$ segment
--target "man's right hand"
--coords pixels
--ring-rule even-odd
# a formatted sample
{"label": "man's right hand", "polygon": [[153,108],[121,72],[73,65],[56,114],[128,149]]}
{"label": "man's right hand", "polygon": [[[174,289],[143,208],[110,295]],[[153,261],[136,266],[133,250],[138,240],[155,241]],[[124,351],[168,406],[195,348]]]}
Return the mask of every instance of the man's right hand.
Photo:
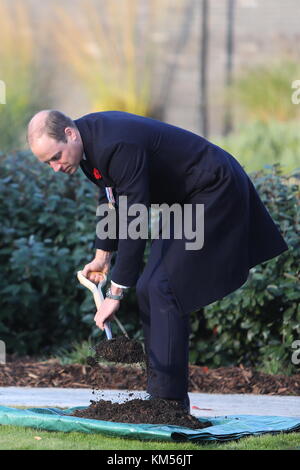
{"label": "man's right hand", "polygon": [[112,254],[113,253],[98,249],[97,248],[95,258],[91,262],[84,266],[82,272],[85,277],[93,282],[97,284],[103,280],[103,276],[99,272],[99,274],[94,273],[100,271],[103,273],[107,274],[110,268],[110,265]]}

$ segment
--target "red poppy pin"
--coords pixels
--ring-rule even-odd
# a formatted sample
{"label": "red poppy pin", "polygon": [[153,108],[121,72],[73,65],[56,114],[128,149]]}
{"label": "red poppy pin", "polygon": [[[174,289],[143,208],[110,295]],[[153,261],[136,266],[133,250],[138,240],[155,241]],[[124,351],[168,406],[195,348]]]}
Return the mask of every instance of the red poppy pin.
{"label": "red poppy pin", "polygon": [[97,178],[97,180],[102,178],[102,176],[98,169],[94,168],[93,170],[93,174],[95,178],[96,180]]}

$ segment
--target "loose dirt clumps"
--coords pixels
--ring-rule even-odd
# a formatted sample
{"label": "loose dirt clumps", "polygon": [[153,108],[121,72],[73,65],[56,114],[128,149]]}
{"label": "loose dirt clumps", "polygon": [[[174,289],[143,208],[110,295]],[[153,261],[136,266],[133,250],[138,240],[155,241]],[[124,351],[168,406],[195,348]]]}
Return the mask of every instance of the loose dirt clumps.
{"label": "loose dirt clumps", "polygon": [[82,410],[78,410],[73,413],[73,416],[108,421],[125,423],[146,424],[154,424],[175,425],[181,427],[185,427],[193,429],[200,429],[208,427],[212,425],[209,421],[201,422],[195,417],[189,414],[175,401],[167,400],[159,398],[153,398],[148,400],[138,399],[132,399],[124,403],[120,404],[102,400],[96,402],[91,400],[91,405],[87,408]]}
{"label": "loose dirt clumps", "polygon": [[[212,424],[208,422],[204,424],[188,413],[182,408],[178,402],[159,398],[152,398],[148,400],[138,399],[132,399],[121,404],[103,400],[96,401],[92,401],[89,407],[83,410],[77,410],[72,414],[78,417],[125,423],[146,424],[159,424],[183,426],[188,428],[197,429],[211,425]],[[138,363],[146,365],[145,362],[146,359],[143,348],[140,342],[121,336],[109,340],[105,340],[99,343],[93,348],[95,351],[95,357],[88,357],[88,365],[98,368],[102,360],[112,362],[126,364],[134,364]]]}
{"label": "loose dirt clumps", "polygon": [[[145,356],[142,344],[140,342],[133,339],[130,339],[125,336],[121,336],[108,340],[104,340],[97,344],[94,348],[96,354],[94,360],[97,362],[106,361],[113,362],[121,364],[131,364],[138,363],[142,364],[145,363]],[[89,365],[92,365],[93,360],[89,359]]]}

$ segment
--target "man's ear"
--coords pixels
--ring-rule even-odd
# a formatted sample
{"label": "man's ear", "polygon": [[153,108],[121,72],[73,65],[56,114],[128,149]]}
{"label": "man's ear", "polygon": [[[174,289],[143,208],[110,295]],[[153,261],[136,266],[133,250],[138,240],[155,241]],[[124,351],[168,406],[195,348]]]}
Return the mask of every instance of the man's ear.
{"label": "man's ear", "polygon": [[65,130],[65,134],[68,139],[68,137],[72,140],[76,140],[76,133],[74,128],[70,127],[66,127]]}

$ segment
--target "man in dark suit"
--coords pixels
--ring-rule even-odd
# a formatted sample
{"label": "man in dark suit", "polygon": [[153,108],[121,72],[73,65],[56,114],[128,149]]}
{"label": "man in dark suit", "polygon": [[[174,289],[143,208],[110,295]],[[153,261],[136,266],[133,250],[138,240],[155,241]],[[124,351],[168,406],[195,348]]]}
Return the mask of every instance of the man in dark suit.
{"label": "man in dark suit", "polygon": [[[147,389],[151,396],[177,400],[188,410],[188,360],[189,314],[229,294],[246,282],[250,268],[279,255],[288,248],[279,231],[259,197],[249,177],[234,157],[205,139],[189,131],[152,119],[116,111],[89,114],[74,121],[57,111],[42,111],[33,117],[28,128],[28,141],[34,154],[43,162],[48,164],[55,170],[73,175],[80,166],[88,178],[100,188],[100,203],[108,202],[120,224],[125,214],[120,215],[121,201],[125,196],[128,210],[125,218],[128,229],[134,218],[132,210],[137,204],[148,209],[153,204],[177,205],[180,209],[189,206],[188,220],[196,237],[199,230],[203,232],[203,243],[187,244],[192,242],[184,229],[178,237],[178,228],[173,219],[169,220],[170,237],[158,237],[151,241],[151,248],[147,265],[140,276],[146,237],[105,237],[97,232],[95,258],[83,268],[84,274],[96,283],[101,279],[94,271],[109,271],[112,252],[117,252],[109,289],[105,300],[95,317],[96,324],[103,330],[105,322],[118,310],[125,289],[136,286],[148,360],[148,380]],[[199,225],[199,213],[203,216]],[[141,224],[147,223],[145,216]]]}

